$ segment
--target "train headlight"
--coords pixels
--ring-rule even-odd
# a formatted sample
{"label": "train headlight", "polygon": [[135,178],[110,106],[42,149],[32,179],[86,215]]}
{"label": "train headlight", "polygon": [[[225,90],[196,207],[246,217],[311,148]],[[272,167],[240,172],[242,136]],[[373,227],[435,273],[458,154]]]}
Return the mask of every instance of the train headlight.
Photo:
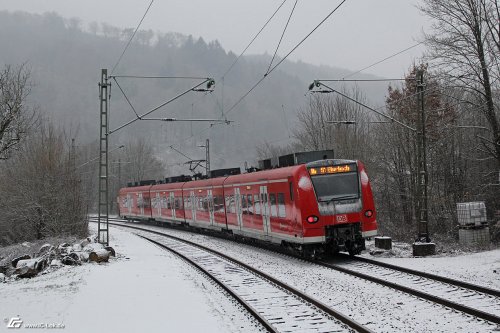
{"label": "train headlight", "polygon": [[306,219],[308,223],[313,224],[319,221],[319,217],[312,215],[308,217],[306,218],[308,219]]}
{"label": "train headlight", "polygon": [[373,211],[371,210],[366,210],[364,214],[365,216],[369,218],[373,216]]}

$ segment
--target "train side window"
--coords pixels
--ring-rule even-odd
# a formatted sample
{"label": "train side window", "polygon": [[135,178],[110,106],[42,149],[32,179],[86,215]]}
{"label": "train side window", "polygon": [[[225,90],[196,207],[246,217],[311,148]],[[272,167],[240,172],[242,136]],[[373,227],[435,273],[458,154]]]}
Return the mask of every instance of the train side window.
{"label": "train side window", "polygon": [[253,198],[251,194],[249,194],[248,196],[247,194],[248,208],[248,213],[252,215],[254,214],[253,207],[253,200],[252,200]]}
{"label": "train side window", "polygon": [[237,199],[236,195],[231,195],[230,198],[231,198],[230,201],[231,202],[230,209],[231,213],[236,213],[236,199]]}
{"label": "train side window", "polygon": [[232,195],[227,195],[225,198],[226,208],[229,213],[235,213],[234,200],[234,196]]}
{"label": "train side window", "polygon": [[151,208],[151,204],[150,199],[149,197],[145,197],[144,200],[144,208]]}
{"label": "train side window", "polygon": [[276,200],[276,196],[274,193],[270,193],[272,194],[269,194],[270,208],[271,216],[276,217],[278,216],[277,211]]}
{"label": "train side window", "polygon": [[172,203],[170,197],[167,197],[166,199],[167,205],[167,209],[172,209]]}
{"label": "train side window", "polygon": [[242,213],[244,214],[248,214],[248,210],[247,203],[246,195],[243,194],[239,197],[241,197],[241,201]]}
{"label": "train side window", "polygon": [[281,217],[286,217],[286,212],[285,197],[284,193],[278,193],[278,197],[277,195],[278,201],[278,216]]}
{"label": "train side window", "polygon": [[291,182],[289,182],[289,188],[290,196],[290,200],[293,201],[293,183]]}
{"label": "train side window", "polygon": [[214,198],[214,210],[215,212],[224,213],[224,201],[223,196],[219,195],[216,195]]}
{"label": "train side window", "polygon": [[210,197],[208,195],[205,197],[203,197],[202,202],[202,210],[206,212],[210,211],[209,210]]}
{"label": "train side window", "polygon": [[261,213],[261,208],[259,195],[255,194],[254,197],[254,201],[255,213],[256,215],[260,215]]}

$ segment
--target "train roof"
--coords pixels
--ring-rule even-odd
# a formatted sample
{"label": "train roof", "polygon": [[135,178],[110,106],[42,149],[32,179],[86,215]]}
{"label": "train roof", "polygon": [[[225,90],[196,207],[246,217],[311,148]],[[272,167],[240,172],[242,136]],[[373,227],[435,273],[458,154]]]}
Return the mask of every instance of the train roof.
{"label": "train roof", "polygon": [[323,160],[313,161],[306,164],[306,167],[310,168],[311,167],[331,166],[339,165],[344,164],[353,164],[358,162],[357,160],[339,159],[325,159],[327,160]]}
{"label": "train roof", "polygon": [[[156,191],[169,190],[192,189],[213,186],[218,186],[249,182],[253,182],[266,179],[283,179],[297,174],[300,170],[305,168],[357,163],[357,160],[339,159],[327,159],[325,160],[321,160],[313,161],[303,164],[264,170],[259,171],[233,175],[226,175],[213,178],[209,178],[180,182],[160,183],[144,186],[130,187],[120,190],[120,192],[132,192],[152,190]],[[177,178],[182,179],[179,177],[172,177]]]}
{"label": "train roof", "polygon": [[146,185],[142,186],[128,187],[121,188],[119,192],[137,192],[146,191],[150,189],[153,185]]}
{"label": "train roof", "polygon": [[256,181],[264,179],[281,179],[289,177],[294,175],[301,169],[305,168],[304,164],[292,166],[279,168],[265,170],[249,173],[242,174],[240,175],[230,176],[225,180],[224,185],[229,184],[234,184],[243,182],[247,182]]}

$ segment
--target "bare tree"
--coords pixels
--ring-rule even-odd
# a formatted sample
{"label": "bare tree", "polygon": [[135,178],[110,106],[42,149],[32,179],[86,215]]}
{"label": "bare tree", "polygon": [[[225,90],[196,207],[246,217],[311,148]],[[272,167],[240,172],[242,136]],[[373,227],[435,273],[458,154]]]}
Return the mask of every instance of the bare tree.
{"label": "bare tree", "polygon": [[[293,131],[295,139],[307,150],[316,150],[333,149],[337,157],[342,158],[365,159],[366,154],[369,143],[369,121],[370,117],[367,112],[358,105],[338,95],[334,97],[330,95],[313,95],[309,100],[309,104],[298,113],[298,125]],[[364,103],[365,98],[356,86],[349,91],[344,90],[344,93],[349,95],[354,99]]]}
{"label": "bare tree", "polygon": [[286,146],[282,146],[276,145],[270,142],[266,141],[256,146],[256,154],[258,160],[271,159],[272,163],[277,164],[279,156],[280,156],[303,150],[305,150],[303,147],[295,142],[289,142]]}
{"label": "bare tree", "polygon": [[165,173],[165,169],[163,163],[156,155],[151,143],[144,138],[140,137],[141,138],[134,139],[127,144],[124,150],[124,161],[126,162],[123,169],[124,173],[124,179],[131,181],[139,181],[147,179],[161,179]]}
{"label": "bare tree", "polygon": [[12,241],[17,242],[22,240],[39,239],[49,236],[69,234],[83,236],[87,234],[87,223],[85,218],[86,208],[86,203],[82,194],[82,184],[76,171],[72,148],[64,132],[49,124],[44,124],[28,136],[28,140],[21,144],[18,152],[5,162],[5,166],[0,174],[0,208],[2,212],[0,219],[0,242],[4,243]]}
{"label": "bare tree", "polygon": [[424,4],[421,8],[422,12],[434,20],[433,33],[425,35],[425,40],[430,49],[429,57],[437,62],[442,71],[441,75],[452,85],[460,86],[471,94],[477,99],[478,111],[482,111],[488,122],[491,132],[490,138],[481,137],[484,148],[496,159],[500,167],[500,126],[498,104],[496,106],[494,101],[499,99],[499,58],[500,54],[499,43],[500,39],[498,21],[500,16],[497,0],[424,0]]}
{"label": "bare tree", "polygon": [[25,65],[14,67],[7,65],[0,73],[0,159],[7,159],[11,150],[15,148],[26,135],[31,126],[36,123],[36,114],[35,109],[27,106],[27,99],[31,91],[30,72]]}

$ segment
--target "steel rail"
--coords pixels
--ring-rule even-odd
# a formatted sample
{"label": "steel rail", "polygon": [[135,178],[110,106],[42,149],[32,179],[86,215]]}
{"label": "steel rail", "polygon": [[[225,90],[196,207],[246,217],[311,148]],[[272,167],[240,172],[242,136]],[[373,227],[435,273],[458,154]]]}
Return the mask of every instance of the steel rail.
{"label": "steel rail", "polygon": [[221,257],[235,264],[240,266],[257,275],[277,285],[283,289],[312,304],[331,316],[350,327],[354,330],[361,333],[374,333],[371,330],[363,326],[357,322],[329,307],[325,304],[305,294],[291,286],[267,274],[236,259],[212,249],[186,240],[178,237],[157,231],[134,226],[126,225],[119,223],[109,223],[112,225],[143,231],[169,238],[198,248]]}
{"label": "steel rail", "polygon": [[278,332],[274,327],[249,304],[243,299],[234,291],[229,287],[204,268],[188,257],[177,251],[161,243],[154,240],[141,235],[137,235],[140,237],[162,248],[163,249],[167,250],[180,257],[191,265],[195,267],[202,272],[221,287],[223,289],[232,297],[240,303],[258,322],[270,332]]}
{"label": "steel rail", "polygon": [[[498,290],[481,286],[463,281],[458,280],[433,274],[419,271],[395,265],[367,258],[361,257],[349,257],[351,259],[362,262],[367,263],[386,268],[398,271],[405,273],[414,275],[438,281],[459,287],[468,289],[476,291],[496,297],[500,297],[500,290]],[[348,256],[343,254],[339,255],[345,258],[348,258]]]}
{"label": "steel rail", "polygon": [[[297,259],[305,261],[309,263],[332,269],[366,280],[409,294],[459,311],[500,325],[500,317],[480,310],[476,309],[454,302],[420,291],[365,274],[333,264],[316,260],[304,258],[300,256],[288,253],[280,252],[280,253],[288,255]],[[163,235],[166,235],[155,231],[132,226],[125,225],[121,223],[118,223],[113,225],[115,225],[149,231]],[[449,282],[445,281],[449,278],[439,277],[439,282],[445,282],[451,284],[452,281]],[[472,285],[480,289],[483,287],[474,285]],[[434,279],[431,277],[427,277],[425,278]],[[361,258],[356,257],[357,260]],[[467,283],[463,281],[464,285]],[[425,277],[422,274],[421,277]],[[468,289],[468,287],[462,287]]]}
{"label": "steel rail", "polygon": [[306,261],[317,264],[321,266],[329,268],[373,282],[418,297],[422,298],[465,313],[500,325],[500,317],[480,310],[476,309],[436,296],[420,291],[388,281],[372,276],[339,266],[337,265],[324,262],[305,259]]}

